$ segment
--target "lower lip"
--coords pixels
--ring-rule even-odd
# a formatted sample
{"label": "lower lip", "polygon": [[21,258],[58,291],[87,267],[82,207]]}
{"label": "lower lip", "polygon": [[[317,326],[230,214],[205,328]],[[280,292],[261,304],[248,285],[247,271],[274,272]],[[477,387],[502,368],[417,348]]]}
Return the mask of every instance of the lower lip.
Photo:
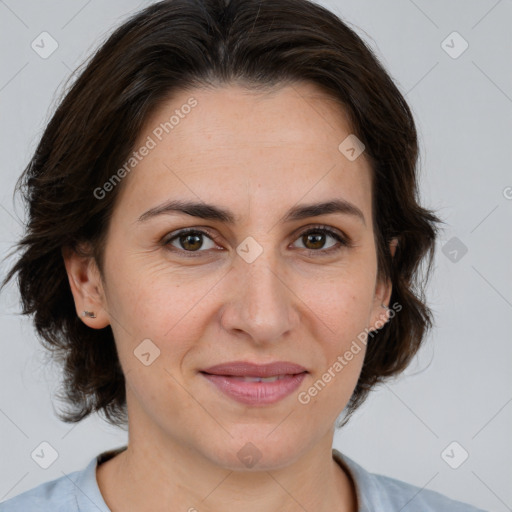
{"label": "lower lip", "polygon": [[293,393],[300,385],[306,376],[306,372],[294,375],[288,375],[282,379],[279,379],[273,382],[245,382],[232,377],[202,373],[203,376],[217,387],[221,391],[238,402],[251,406],[273,404]]}

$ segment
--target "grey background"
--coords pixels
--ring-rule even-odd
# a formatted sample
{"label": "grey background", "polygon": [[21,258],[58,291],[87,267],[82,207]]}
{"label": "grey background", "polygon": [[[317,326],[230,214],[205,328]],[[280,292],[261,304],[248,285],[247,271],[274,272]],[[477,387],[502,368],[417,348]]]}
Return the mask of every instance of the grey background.
{"label": "grey background", "polygon": [[[497,512],[512,510],[512,379],[510,370],[512,359],[512,247],[511,236],[512,204],[511,141],[512,117],[511,0],[436,1],[416,0],[332,0],[321,2],[342,17],[371,45],[406,97],[416,117],[421,139],[422,197],[426,206],[436,209],[447,224],[439,243],[428,299],[436,315],[436,325],[419,355],[400,378],[376,390],[347,426],[336,434],[334,445],[369,470],[391,476]],[[0,247],[3,257],[22,232],[23,208],[11,199],[15,181],[28,161],[70,73],[127,16],[152,2],[128,1],[0,1],[0,29],[2,64],[0,71],[1,130],[0,137],[1,172]],[[125,444],[127,435],[94,417],[73,426],[56,420],[52,403],[59,380],[58,369],[47,361],[29,319],[20,317],[16,289],[11,285],[0,297],[1,354],[0,359],[0,502],[40,483],[81,468],[100,451]],[[31,453],[44,440],[58,451],[58,459],[45,471],[32,460]],[[51,56],[44,60],[30,46],[42,31],[48,31],[60,46]],[[440,455],[454,440],[469,454],[468,459],[455,470]],[[456,30],[470,45],[457,59],[447,54],[441,43]],[[461,40],[447,38],[453,53],[461,48]],[[455,448],[449,461],[460,461],[461,448]],[[3,276],[9,260],[0,267]]]}

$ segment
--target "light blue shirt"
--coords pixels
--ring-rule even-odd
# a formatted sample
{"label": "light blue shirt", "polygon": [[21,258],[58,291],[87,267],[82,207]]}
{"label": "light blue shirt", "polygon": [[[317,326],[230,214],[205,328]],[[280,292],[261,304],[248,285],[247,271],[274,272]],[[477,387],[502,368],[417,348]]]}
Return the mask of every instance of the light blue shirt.
{"label": "light blue shirt", "polygon": [[[386,476],[370,473],[350,458],[333,449],[333,457],[351,476],[355,483],[359,512],[486,512],[468,504],[453,500],[439,493],[412,485]],[[103,453],[92,459],[86,468],[43,484],[1,503],[0,512],[111,512],[105,503],[98,486],[96,478],[96,465],[106,460],[125,448],[121,448]]]}

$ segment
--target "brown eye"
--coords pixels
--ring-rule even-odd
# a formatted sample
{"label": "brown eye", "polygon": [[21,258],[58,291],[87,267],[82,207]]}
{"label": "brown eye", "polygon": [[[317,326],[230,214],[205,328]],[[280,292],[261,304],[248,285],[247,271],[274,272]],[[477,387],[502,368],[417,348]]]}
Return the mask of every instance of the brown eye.
{"label": "brown eye", "polygon": [[[200,230],[182,230],[175,235],[164,242],[164,246],[170,246],[178,250],[189,252],[205,252],[199,249],[204,249],[205,237],[211,242],[212,246],[205,249],[209,249],[215,247],[212,239],[207,233]],[[174,241],[176,241],[178,245],[174,245]]]}
{"label": "brown eye", "polygon": [[[210,249],[217,247],[213,239],[214,235],[210,234],[209,232],[197,229],[185,229],[173,233],[168,238],[163,240],[162,244],[171,251],[179,253],[188,256],[199,256]],[[303,245],[302,248],[311,253],[320,256],[326,254],[330,254],[350,245],[350,241],[339,233],[330,229],[323,227],[311,228],[307,231],[303,232],[299,238]],[[335,242],[326,247],[326,244],[329,238]],[[204,245],[209,243],[210,247]]]}
{"label": "brown eye", "polygon": [[[300,239],[305,248],[311,252],[317,252],[321,254],[330,253],[338,250],[345,246],[349,246],[349,242],[342,236],[333,230],[322,227],[313,228],[301,234]],[[326,242],[329,238],[334,239],[335,243],[327,247],[325,247]]]}
{"label": "brown eye", "polygon": [[178,237],[179,242],[184,249],[194,251],[201,248],[202,244],[203,244],[201,235],[195,234],[186,234]]}
{"label": "brown eye", "polygon": [[314,249],[321,249],[325,243],[325,239],[326,235],[322,233],[310,233],[302,235],[303,242],[307,248]]}

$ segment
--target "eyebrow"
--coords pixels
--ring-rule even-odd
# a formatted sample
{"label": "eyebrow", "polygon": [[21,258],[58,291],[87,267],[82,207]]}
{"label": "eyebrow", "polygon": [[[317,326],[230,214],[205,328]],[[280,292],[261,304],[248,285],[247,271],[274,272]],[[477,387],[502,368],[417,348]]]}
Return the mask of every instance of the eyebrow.
{"label": "eyebrow", "polygon": [[[166,202],[147,211],[138,218],[138,222],[143,222],[160,215],[173,213],[184,214],[204,219],[214,220],[233,225],[237,218],[230,210],[217,206],[200,202],[177,200],[172,200]],[[340,213],[356,217],[366,226],[365,217],[361,210],[353,204],[343,199],[334,199],[328,201],[317,203],[301,205],[293,207],[284,215],[283,222],[289,222],[329,214]]]}

